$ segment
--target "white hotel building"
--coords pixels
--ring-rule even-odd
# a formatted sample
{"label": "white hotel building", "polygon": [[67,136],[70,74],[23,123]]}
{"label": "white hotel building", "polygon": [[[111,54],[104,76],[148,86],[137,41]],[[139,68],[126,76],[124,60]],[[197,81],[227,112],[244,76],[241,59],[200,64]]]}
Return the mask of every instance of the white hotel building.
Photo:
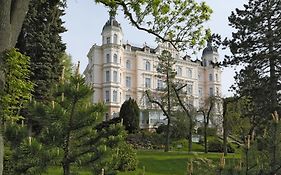
{"label": "white hotel building", "polygon": [[191,60],[189,56],[181,57],[179,53],[168,44],[160,44],[155,48],[151,48],[145,45],[142,48],[123,43],[123,35],[121,26],[112,16],[106,23],[102,30],[102,45],[93,45],[88,54],[88,64],[84,72],[87,83],[93,86],[94,90],[93,103],[104,102],[108,107],[108,113],[107,118],[111,118],[117,116],[123,102],[130,97],[136,100],[140,108],[146,112],[141,112],[140,125],[143,128],[152,128],[159,122],[165,122],[163,114],[160,110],[144,110],[149,108],[148,100],[145,94],[145,90],[157,91],[163,87],[163,80],[158,78],[156,69],[158,62],[158,57],[164,49],[171,52],[176,61],[175,69],[177,72],[176,78],[179,82],[187,84],[185,91],[187,96],[190,96],[191,101],[195,107],[199,107],[201,101],[207,98],[211,95],[221,95],[221,69],[212,63],[216,63],[219,58],[217,50],[209,44],[203,51],[201,60]]}

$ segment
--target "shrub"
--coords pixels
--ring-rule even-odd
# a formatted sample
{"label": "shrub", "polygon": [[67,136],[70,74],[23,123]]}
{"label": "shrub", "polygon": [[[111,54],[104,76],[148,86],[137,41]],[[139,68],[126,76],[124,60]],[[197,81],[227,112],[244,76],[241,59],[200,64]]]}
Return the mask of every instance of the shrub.
{"label": "shrub", "polygon": [[[215,138],[215,139],[208,141],[208,151],[211,152],[223,152],[223,144],[219,139]],[[235,149],[231,146],[232,145],[228,143],[227,146],[228,153],[234,153],[235,151]]]}
{"label": "shrub", "polygon": [[132,171],[136,169],[138,161],[137,162],[136,152],[130,144],[123,143],[115,150],[116,152],[117,153],[113,155],[113,163],[115,168],[114,169],[122,171]]}

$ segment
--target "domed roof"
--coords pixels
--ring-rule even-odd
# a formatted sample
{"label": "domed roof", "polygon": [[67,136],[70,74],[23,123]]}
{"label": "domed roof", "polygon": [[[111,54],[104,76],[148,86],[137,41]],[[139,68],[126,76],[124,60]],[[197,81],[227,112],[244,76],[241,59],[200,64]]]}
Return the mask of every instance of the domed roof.
{"label": "domed roof", "polygon": [[107,21],[103,27],[103,31],[106,27],[110,27],[113,26],[121,28],[120,24],[118,23],[114,16],[110,16],[109,20]]}
{"label": "domed roof", "polygon": [[203,51],[202,55],[211,54],[213,54],[215,51],[217,54],[217,48],[213,46],[212,47],[212,42],[210,41],[208,41],[207,46]]}

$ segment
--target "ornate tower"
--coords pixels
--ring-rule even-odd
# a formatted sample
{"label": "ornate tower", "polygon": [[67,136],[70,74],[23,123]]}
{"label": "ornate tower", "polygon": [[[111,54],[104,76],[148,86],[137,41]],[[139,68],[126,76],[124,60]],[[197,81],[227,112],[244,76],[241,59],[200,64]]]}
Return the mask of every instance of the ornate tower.
{"label": "ornate tower", "polygon": [[103,98],[106,104],[109,108],[108,115],[109,118],[117,116],[120,106],[122,94],[120,86],[121,82],[121,65],[123,53],[123,49],[122,44],[123,36],[122,29],[120,25],[116,20],[114,16],[110,16],[109,20],[105,24],[103,27],[101,35],[102,35],[102,58],[101,62],[103,75],[102,86],[103,92]]}

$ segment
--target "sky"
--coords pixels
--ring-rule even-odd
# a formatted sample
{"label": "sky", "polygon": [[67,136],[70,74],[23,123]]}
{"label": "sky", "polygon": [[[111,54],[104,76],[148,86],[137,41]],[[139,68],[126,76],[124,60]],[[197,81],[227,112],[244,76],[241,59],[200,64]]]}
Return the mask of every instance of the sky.
{"label": "sky", "polygon": [[[87,65],[88,61],[87,54],[92,45],[96,44],[101,45],[101,35],[102,27],[109,18],[108,11],[102,4],[96,4],[94,0],[67,0],[67,8],[63,19],[66,23],[64,25],[68,31],[62,34],[62,39],[66,44],[67,48],[66,52],[72,56],[73,62],[75,65],[79,60],[81,64],[81,67],[80,71],[83,72]],[[241,8],[246,1],[244,0],[204,0],[213,10],[213,13],[209,22],[206,23],[206,27],[210,28],[212,32],[220,34],[223,38],[230,37],[233,30],[228,24],[228,17],[235,8]],[[145,43],[150,46],[155,47],[156,45],[154,36],[138,30],[129,24],[129,22],[123,17],[121,11],[116,18],[121,25],[124,36],[124,42],[128,42],[137,46],[141,46]],[[235,68],[223,68],[222,79],[222,92],[223,96],[230,96],[229,88],[234,82]],[[225,55],[229,55],[230,51],[219,49],[220,59],[222,61]],[[201,58],[202,53],[199,51],[197,55],[191,55],[192,59]]]}

